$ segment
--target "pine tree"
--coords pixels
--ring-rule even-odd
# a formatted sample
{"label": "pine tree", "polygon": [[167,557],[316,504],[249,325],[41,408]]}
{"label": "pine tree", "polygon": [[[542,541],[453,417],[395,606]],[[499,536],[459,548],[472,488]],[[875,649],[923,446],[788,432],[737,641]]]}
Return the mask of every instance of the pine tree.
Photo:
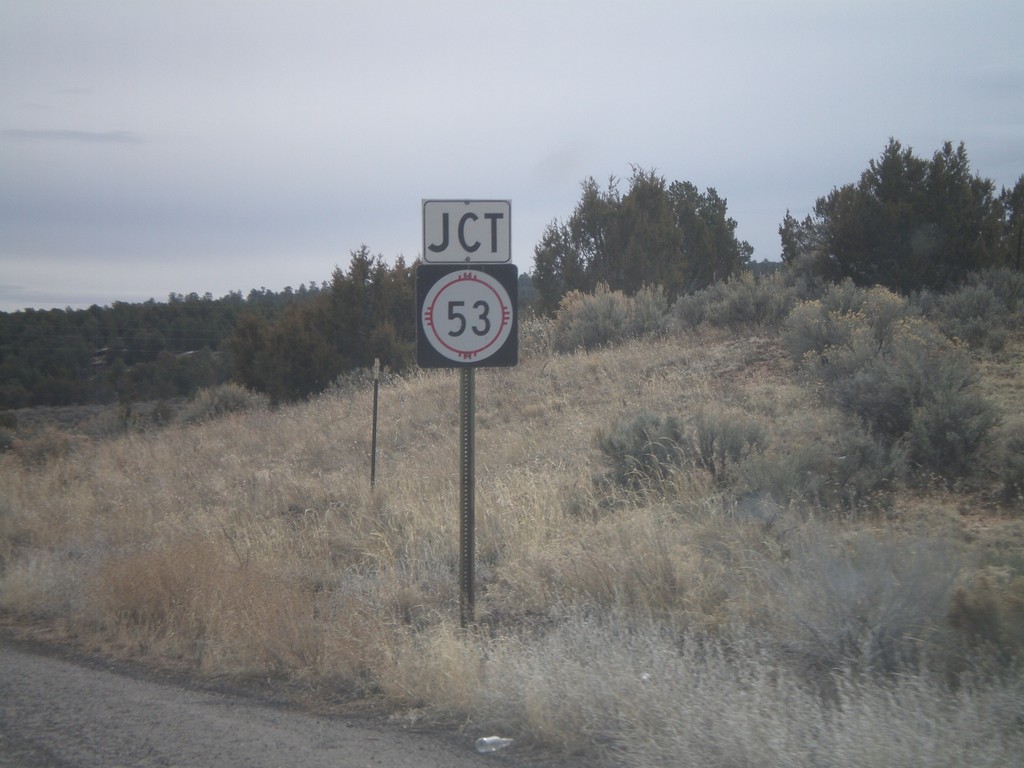
{"label": "pine tree", "polygon": [[849,278],[861,286],[881,285],[903,293],[922,288],[941,290],[961,282],[968,273],[1000,264],[1003,226],[1002,207],[994,194],[994,183],[972,174],[964,145],[955,148],[948,141],[928,162],[892,138],[880,158],[871,161],[858,183],[846,185],[817,200],[813,215],[798,223],[788,212],[780,228],[784,262],[808,261],[818,274],[834,281]]}

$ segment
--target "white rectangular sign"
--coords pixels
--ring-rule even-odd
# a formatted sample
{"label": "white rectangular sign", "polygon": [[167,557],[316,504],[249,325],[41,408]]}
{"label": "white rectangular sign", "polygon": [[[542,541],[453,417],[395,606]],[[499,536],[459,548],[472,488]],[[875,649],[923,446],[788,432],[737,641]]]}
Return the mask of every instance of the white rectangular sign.
{"label": "white rectangular sign", "polygon": [[423,200],[423,261],[427,263],[506,263],[511,261],[510,200]]}

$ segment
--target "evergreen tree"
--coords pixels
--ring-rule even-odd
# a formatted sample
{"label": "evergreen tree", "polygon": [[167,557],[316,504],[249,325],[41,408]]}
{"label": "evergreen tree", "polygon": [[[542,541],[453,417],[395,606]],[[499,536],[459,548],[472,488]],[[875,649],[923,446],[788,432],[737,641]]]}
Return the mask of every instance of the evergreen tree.
{"label": "evergreen tree", "polygon": [[961,282],[968,273],[1000,264],[1002,257],[1003,214],[991,181],[972,175],[963,143],[955,149],[948,141],[929,161],[916,157],[911,150],[892,138],[879,160],[872,160],[858,183],[846,185],[817,200],[813,215],[798,223],[788,212],[780,228],[784,262],[809,262],[816,273],[834,282],[848,277],[860,286],[882,285],[905,294],[920,288],[942,289]]}
{"label": "evergreen tree", "polygon": [[351,253],[348,269],[335,268],[330,284],[311,294],[311,300],[291,304],[279,318],[265,320],[251,313],[240,320],[229,341],[233,378],[244,386],[267,393],[275,403],[302,399],[325,389],[347,370],[370,367],[376,357],[386,366],[399,370],[412,364],[415,333],[414,273],[400,256],[390,268],[381,255],[372,255],[365,245]]}
{"label": "evergreen tree", "polygon": [[737,274],[748,265],[753,254],[753,248],[745,241],[739,241],[736,237],[737,222],[727,215],[727,202],[711,187],[702,195],[694,184],[676,181],[671,185],[668,192],[685,253],[686,270],[681,276],[683,290],[690,292],[699,290]]}
{"label": "evergreen tree", "polygon": [[227,342],[227,349],[230,360],[232,379],[247,388],[259,391],[267,391],[267,386],[264,376],[264,370],[268,361],[266,352],[268,345],[267,337],[268,333],[267,323],[254,313],[248,312],[240,318]]}
{"label": "evergreen tree", "polygon": [[573,290],[592,292],[599,283],[631,295],[647,284],[663,286],[670,301],[683,292],[702,288],[737,273],[749,261],[754,249],[735,238],[736,222],[727,216],[726,202],[713,188],[702,194],[689,182],[674,182],[670,185],[655,172],[634,168],[627,194],[620,195],[614,177],[603,191],[591,177],[582,182],[582,196],[568,221],[549,224],[536,248],[533,278],[542,311],[554,312],[562,296]]}
{"label": "evergreen tree", "polygon": [[263,389],[275,403],[301,400],[326,389],[345,368],[336,347],[332,344],[330,319],[323,302],[288,307],[279,323],[272,327],[267,337],[266,365],[262,375],[264,383]]}
{"label": "evergreen tree", "polygon": [[1005,265],[1016,270],[1024,269],[1024,175],[1022,175],[1011,190],[1003,189],[1000,198],[1004,214],[1004,241]]}

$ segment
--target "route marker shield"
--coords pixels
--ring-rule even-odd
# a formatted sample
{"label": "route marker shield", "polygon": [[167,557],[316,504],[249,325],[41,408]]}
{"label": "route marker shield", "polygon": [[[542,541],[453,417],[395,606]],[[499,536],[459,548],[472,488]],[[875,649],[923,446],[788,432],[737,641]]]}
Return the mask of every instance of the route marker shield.
{"label": "route marker shield", "polygon": [[417,269],[416,280],[417,302],[417,363],[422,367],[450,367],[515,366],[518,361],[517,302],[518,270],[514,264],[493,264],[451,265],[421,264]]}

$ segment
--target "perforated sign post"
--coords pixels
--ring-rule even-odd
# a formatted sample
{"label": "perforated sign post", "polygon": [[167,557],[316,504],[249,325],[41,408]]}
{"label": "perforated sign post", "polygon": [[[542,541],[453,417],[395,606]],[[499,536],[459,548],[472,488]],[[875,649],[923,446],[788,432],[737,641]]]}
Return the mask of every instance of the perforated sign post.
{"label": "perforated sign post", "polygon": [[423,204],[424,262],[416,271],[417,317],[417,363],[422,367],[460,369],[460,621],[464,628],[475,620],[475,368],[483,366],[514,366],[518,363],[517,301],[518,271],[511,262],[509,201],[472,201],[424,200]]}

